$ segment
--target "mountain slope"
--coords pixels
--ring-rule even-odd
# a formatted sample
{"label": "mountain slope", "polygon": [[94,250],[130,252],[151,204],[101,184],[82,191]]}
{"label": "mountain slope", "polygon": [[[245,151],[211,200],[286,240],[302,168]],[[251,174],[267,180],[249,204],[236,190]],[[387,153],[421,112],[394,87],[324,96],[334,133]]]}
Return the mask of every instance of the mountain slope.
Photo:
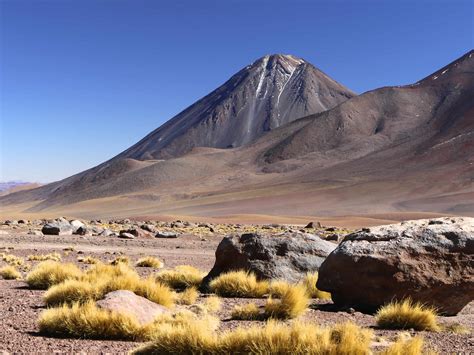
{"label": "mountain slope", "polygon": [[142,160],[155,159],[166,159],[183,155],[196,147],[208,147],[221,148],[238,147],[252,142],[265,132],[307,115],[327,110],[354,96],[353,92],[338,83],[304,60],[290,55],[267,55],[241,70],[221,86],[208,95],[189,107],[117,157]]}
{"label": "mountain slope", "polygon": [[234,149],[195,148],[184,156],[167,160],[151,160],[141,161],[131,158],[117,158],[98,167],[56,183],[37,189],[0,198],[0,204],[19,205],[30,212],[55,211],[73,214],[110,216],[151,215],[161,214],[214,216],[234,214],[331,215],[410,211],[474,214],[472,199],[474,192],[474,55],[472,51],[426,78],[412,85],[380,88],[354,97],[327,111],[292,121],[270,131],[253,142]]}

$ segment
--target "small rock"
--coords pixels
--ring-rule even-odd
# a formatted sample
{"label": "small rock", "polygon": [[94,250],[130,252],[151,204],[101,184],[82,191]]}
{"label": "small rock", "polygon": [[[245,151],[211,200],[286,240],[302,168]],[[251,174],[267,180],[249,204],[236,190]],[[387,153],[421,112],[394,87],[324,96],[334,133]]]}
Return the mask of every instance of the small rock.
{"label": "small rock", "polygon": [[171,313],[168,308],[153,302],[130,291],[126,290],[118,290],[106,294],[104,299],[97,301],[97,306],[101,308],[120,313],[129,314],[135,317],[141,325],[145,325],[153,321],[158,315],[165,313]]}
{"label": "small rock", "polygon": [[325,238],[325,239],[329,241],[337,241],[335,242],[339,241],[340,236],[337,234],[331,234],[329,235]]}
{"label": "small rock", "polygon": [[142,224],[140,228],[151,233],[155,233],[156,232],[155,227],[154,225],[150,224]]}
{"label": "small rock", "polygon": [[119,236],[117,237],[124,239],[135,239],[135,236],[133,234],[125,232],[120,232]]}
{"label": "small rock", "polygon": [[173,232],[168,232],[164,231],[162,232],[158,232],[155,236],[155,238],[177,238],[178,236],[178,234]]}

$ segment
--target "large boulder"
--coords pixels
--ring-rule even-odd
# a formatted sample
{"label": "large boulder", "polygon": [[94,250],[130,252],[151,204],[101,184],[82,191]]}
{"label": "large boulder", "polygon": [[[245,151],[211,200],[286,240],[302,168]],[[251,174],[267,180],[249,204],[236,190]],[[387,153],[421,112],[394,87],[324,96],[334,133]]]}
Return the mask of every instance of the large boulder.
{"label": "large boulder", "polygon": [[253,272],[260,279],[282,279],[291,282],[296,282],[302,279],[307,272],[317,271],[324,260],[334,249],[336,245],[311,234],[303,233],[285,233],[278,235],[264,235],[253,233],[247,233],[240,235],[227,236],[219,244],[215,253],[216,259],[214,266],[203,282],[203,289],[205,289],[210,280],[225,272],[242,269]]}
{"label": "large boulder", "polygon": [[60,218],[45,224],[42,228],[42,233],[45,235],[72,235],[75,229],[70,223],[69,221],[63,218]]}
{"label": "large boulder", "polygon": [[106,294],[104,299],[97,301],[97,307],[120,313],[129,314],[135,317],[142,326],[153,321],[158,316],[163,313],[170,313],[169,309],[163,306],[153,302],[130,291],[126,290],[118,290]]}
{"label": "large boulder", "polygon": [[414,300],[436,307],[440,313],[447,315],[455,315],[474,298],[474,218],[440,218],[439,219],[408,221],[397,224],[364,229],[346,236],[339,246],[331,253],[320,267],[317,287],[332,294],[333,301],[337,304],[348,306],[364,311],[372,311],[393,300],[398,300],[409,297]]}

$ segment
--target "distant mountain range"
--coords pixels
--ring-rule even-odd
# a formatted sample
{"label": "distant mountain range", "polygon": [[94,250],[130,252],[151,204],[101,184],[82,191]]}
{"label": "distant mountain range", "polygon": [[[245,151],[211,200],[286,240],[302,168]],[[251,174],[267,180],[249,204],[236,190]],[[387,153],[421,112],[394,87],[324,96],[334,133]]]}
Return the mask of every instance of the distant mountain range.
{"label": "distant mountain range", "polygon": [[1,192],[12,189],[13,188],[19,186],[30,184],[29,182],[17,181],[9,181],[5,182],[0,182],[0,192]]}
{"label": "distant mountain range", "polygon": [[66,213],[91,216],[174,215],[221,216],[245,214],[290,215],[323,215],[425,212],[474,215],[474,58],[472,50],[459,59],[412,85],[380,88],[358,96],[302,59],[287,55],[267,55],[241,70],[223,85],[176,116],[130,148],[103,164],[63,180],[31,190],[10,194],[0,199],[5,210],[26,206],[23,211],[45,213]]}

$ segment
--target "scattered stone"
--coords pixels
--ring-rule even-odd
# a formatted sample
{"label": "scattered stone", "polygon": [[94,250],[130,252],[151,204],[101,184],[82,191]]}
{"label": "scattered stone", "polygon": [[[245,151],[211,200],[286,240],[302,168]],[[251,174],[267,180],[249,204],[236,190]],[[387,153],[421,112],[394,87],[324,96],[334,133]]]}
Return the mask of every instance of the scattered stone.
{"label": "scattered stone", "polygon": [[222,273],[230,271],[243,269],[255,273],[259,279],[282,279],[292,282],[298,282],[309,272],[317,271],[323,261],[334,249],[335,245],[311,234],[303,233],[285,233],[277,235],[262,235],[255,233],[247,233],[225,237],[218,246],[215,254],[216,260],[213,268],[205,278],[203,283],[204,289],[208,282]]}
{"label": "scattered stone", "polygon": [[77,230],[78,229],[82,227],[85,227],[86,225],[82,222],[78,220],[73,220],[69,222],[74,229],[74,234]]}
{"label": "scattered stone", "polygon": [[317,223],[311,222],[310,222],[303,228],[308,229],[316,228],[320,228],[322,227],[320,222],[315,222]]}
{"label": "scattered stone", "polygon": [[174,232],[170,232],[162,231],[163,232],[159,232],[154,236],[157,238],[177,238],[178,236],[178,234]]}
{"label": "scattered stone", "polygon": [[106,294],[104,299],[97,301],[97,306],[101,308],[120,313],[129,314],[134,315],[141,325],[145,325],[153,321],[158,315],[165,313],[170,313],[169,309],[163,306],[153,302],[130,291],[126,290],[118,290]]}
{"label": "scattered stone", "polygon": [[99,233],[99,236],[110,237],[110,236],[114,236],[117,234],[109,229],[104,229],[103,231]]}
{"label": "scattered stone", "polygon": [[141,238],[150,238],[153,236],[150,233],[140,228],[130,228],[132,229],[124,230],[120,231],[120,235],[124,233],[133,235],[134,237]]}
{"label": "scattered stone", "polygon": [[142,224],[140,228],[151,233],[155,233],[156,231],[155,226],[151,224]]}
{"label": "scattered stone", "polygon": [[134,239],[136,238],[133,234],[121,231],[118,237],[124,239]]}
{"label": "scattered stone", "polygon": [[440,313],[447,315],[455,315],[474,298],[474,218],[441,218],[432,220],[418,220],[392,225],[369,228],[347,235],[338,247],[331,253],[320,267],[317,288],[331,293],[333,301],[338,305],[351,306],[357,310],[372,311],[393,300],[398,300],[409,297],[414,300],[437,308]]}
{"label": "scattered stone", "polygon": [[340,236],[339,235],[334,233],[335,234],[332,234],[328,235],[325,239],[328,241],[334,241],[338,242],[340,238]]}
{"label": "scattered stone", "polygon": [[185,227],[183,223],[180,221],[176,221],[171,224],[171,228],[183,228]]}
{"label": "scattered stone", "polygon": [[82,226],[78,228],[77,229],[74,233],[74,234],[83,236],[87,234],[88,232],[88,230],[86,226]]}

